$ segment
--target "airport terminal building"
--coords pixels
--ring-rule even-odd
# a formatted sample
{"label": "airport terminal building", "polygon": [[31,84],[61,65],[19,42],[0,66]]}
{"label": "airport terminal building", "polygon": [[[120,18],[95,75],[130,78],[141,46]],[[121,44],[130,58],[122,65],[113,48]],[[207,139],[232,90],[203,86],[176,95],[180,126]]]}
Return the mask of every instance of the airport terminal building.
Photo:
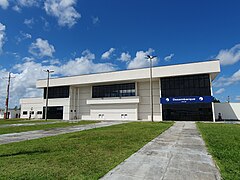
{"label": "airport terminal building", "polygon": [[[73,119],[92,120],[150,120],[150,72],[148,67],[141,69],[137,69],[93,74],[56,78],[51,78],[49,84],[48,119],[60,119],[69,120]],[[153,67],[152,71],[153,95],[153,116],[155,121],[170,120],[181,120],[185,121],[189,120],[198,121],[215,121],[212,87],[212,82],[216,77],[220,71],[220,64],[218,60],[192,63],[157,67]],[[44,118],[47,79],[42,80],[38,80],[36,86],[45,90],[42,98],[20,99],[21,109],[21,118],[28,118],[31,112],[31,118]]]}

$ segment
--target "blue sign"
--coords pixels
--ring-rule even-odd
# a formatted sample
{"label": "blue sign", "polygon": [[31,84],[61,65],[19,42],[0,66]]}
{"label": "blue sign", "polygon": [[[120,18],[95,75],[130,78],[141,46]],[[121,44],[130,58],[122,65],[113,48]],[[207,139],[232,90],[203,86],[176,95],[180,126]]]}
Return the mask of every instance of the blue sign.
{"label": "blue sign", "polygon": [[163,104],[172,104],[189,103],[211,103],[214,99],[214,97],[210,96],[182,96],[180,97],[168,97],[160,98],[160,103]]}

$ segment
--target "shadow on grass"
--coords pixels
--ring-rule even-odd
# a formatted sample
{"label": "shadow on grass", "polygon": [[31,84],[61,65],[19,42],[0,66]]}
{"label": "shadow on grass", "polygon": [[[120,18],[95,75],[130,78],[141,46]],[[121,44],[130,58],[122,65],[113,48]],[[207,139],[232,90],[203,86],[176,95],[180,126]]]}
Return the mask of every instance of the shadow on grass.
{"label": "shadow on grass", "polygon": [[41,154],[50,152],[50,150],[43,149],[45,150],[41,150],[27,151],[28,150],[24,151],[26,150],[20,151],[15,153],[5,154],[0,155],[0,157],[6,157],[13,156],[24,155],[28,155]]}

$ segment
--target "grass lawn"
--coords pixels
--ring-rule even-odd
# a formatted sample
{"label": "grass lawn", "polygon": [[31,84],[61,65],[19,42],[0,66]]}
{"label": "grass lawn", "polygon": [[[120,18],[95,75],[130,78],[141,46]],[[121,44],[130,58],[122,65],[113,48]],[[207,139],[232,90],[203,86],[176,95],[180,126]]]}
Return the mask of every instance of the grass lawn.
{"label": "grass lawn", "polygon": [[208,150],[212,155],[220,169],[223,179],[234,180],[234,179],[239,180],[240,178],[240,125],[238,124],[224,124],[202,123],[197,123],[197,125],[200,131],[207,146]]}
{"label": "grass lawn", "polygon": [[3,179],[66,179],[97,179],[101,177],[147,143],[172,125],[172,122],[157,123],[147,122],[134,122],[130,123],[124,124],[101,128],[50,137],[39,139],[3,145],[0,146],[0,177]]}
{"label": "grass lawn", "polygon": [[[17,124],[21,123],[19,124],[24,123],[34,123],[37,122],[35,123],[40,122],[47,122],[44,120],[35,120],[21,119],[7,119],[9,120],[4,119],[0,119],[0,125],[5,124]],[[57,121],[55,120],[48,120],[48,122]]]}
{"label": "grass lawn", "polygon": [[[66,127],[70,126],[81,125],[93,123],[96,123],[100,121],[80,121],[75,123],[65,122],[59,122],[52,124],[42,124],[30,126],[21,126],[5,127],[0,127],[0,134],[4,134],[13,133],[29,131],[38,130],[46,130],[54,128]],[[44,122],[46,122],[45,120]]]}

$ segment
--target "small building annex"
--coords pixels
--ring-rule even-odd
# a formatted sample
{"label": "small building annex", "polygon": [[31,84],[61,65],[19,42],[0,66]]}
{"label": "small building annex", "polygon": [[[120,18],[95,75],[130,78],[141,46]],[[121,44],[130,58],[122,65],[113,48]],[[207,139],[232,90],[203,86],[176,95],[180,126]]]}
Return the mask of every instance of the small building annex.
{"label": "small building annex", "polygon": [[[138,69],[99,73],[57,78],[51,78],[49,84],[49,92],[48,119],[61,119],[68,120],[72,119],[93,120],[150,120],[150,93],[149,68]],[[212,87],[212,82],[216,77],[220,71],[220,65],[219,60],[210,60],[212,61],[199,62],[157,67],[153,67],[152,71],[153,81],[153,116],[155,121],[170,120],[178,120],[186,121],[190,120],[197,121],[215,121]],[[28,118],[30,112],[32,118],[44,118],[47,79],[42,80],[38,80],[36,86],[40,88],[44,89],[43,98],[20,99],[21,109],[21,118]]]}

